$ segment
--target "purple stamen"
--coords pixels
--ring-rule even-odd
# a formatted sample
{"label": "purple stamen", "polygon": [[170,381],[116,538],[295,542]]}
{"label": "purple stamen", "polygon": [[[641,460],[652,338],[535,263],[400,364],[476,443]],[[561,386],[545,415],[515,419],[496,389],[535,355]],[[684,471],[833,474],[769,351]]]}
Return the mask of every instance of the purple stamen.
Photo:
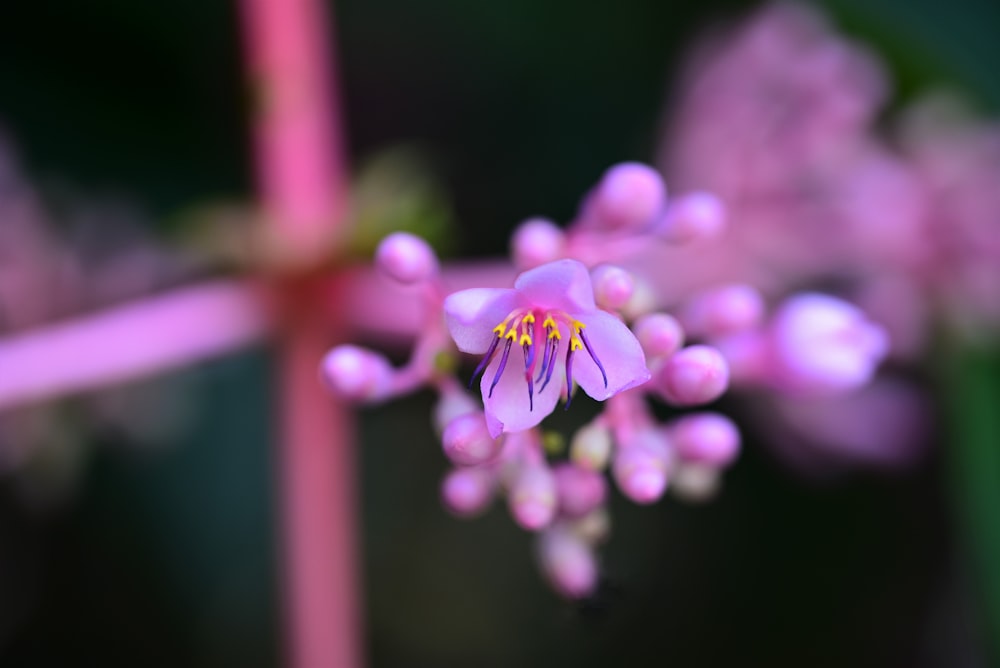
{"label": "purple stamen", "polygon": [[468,388],[471,388],[476,378],[488,365],[494,356],[500,340],[498,335],[491,344],[488,350],[475,370],[469,382]]}
{"label": "purple stamen", "polygon": [[548,335],[551,328],[546,327],[546,335],[547,339],[543,353],[543,360],[538,375],[534,380],[538,383],[546,372],[549,363],[551,346],[549,343]]}
{"label": "purple stamen", "polygon": [[559,339],[551,339],[551,353],[549,356],[549,365],[546,374],[545,380],[539,392],[543,392],[551,379],[554,369],[559,346]]}
{"label": "purple stamen", "polygon": [[573,385],[572,376],[572,359],[574,351],[571,345],[566,357],[566,368],[567,390],[567,398],[564,406],[564,410],[568,410],[571,402]]}
{"label": "purple stamen", "polygon": [[529,411],[533,411],[533,393],[534,385],[530,368],[526,373],[526,379],[528,387],[529,403]]}
{"label": "purple stamen", "polygon": [[588,353],[598,367],[602,374],[605,388],[608,388],[608,379],[604,367],[594,352],[586,337],[582,328],[577,331],[578,332],[578,333]]}
{"label": "purple stamen", "polygon": [[512,338],[508,338],[504,350],[499,366],[495,374],[488,394],[488,398],[492,398],[492,393],[494,389],[499,382],[505,368],[508,358],[513,340]]}
{"label": "purple stamen", "polygon": [[533,381],[532,377],[533,373],[533,365],[535,358],[535,346],[532,340],[532,342],[523,346],[525,358],[525,377],[528,385],[529,403],[529,410],[533,411]]}

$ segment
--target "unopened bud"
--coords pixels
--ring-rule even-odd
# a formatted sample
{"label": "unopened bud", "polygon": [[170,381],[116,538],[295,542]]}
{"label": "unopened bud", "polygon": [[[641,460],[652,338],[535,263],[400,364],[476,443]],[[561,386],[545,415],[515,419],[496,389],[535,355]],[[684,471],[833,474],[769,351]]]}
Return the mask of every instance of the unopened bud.
{"label": "unopened bud", "polygon": [[596,471],[601,471],[606,467],[611,453],[612,443],[610,431],[602,425],[591,423],[580,428],[574,435],[570,447],[570,459],[578,466]]}
{"label": "unopened bud", "polygon": [[524,270],[532,268],[560,259],[563,255],[565,247],[565,236],[562,230],[552,222],[543,218],[533,218],[524,222],[515,230],[511,242],[511,249],[514,262],[518,268]]}
{"label": "unopened bud", "polygon": [[576,535],[590,545],[596,545],[607,540],[611,532],[611,521],[609,513],[605,506],[600,506],[583,517],[571,520],[567,524]]}
{"label": "unopened bud", "polygon": [[359,401],[374,401],[385,398],[390,392],[394,371],[390,363],[382,356],[367,349],[352,345],[340,345],[328,352],[321,364],[321,374],[327,385],[333,392],[342,398]]}
{"label": "unopened bud", "polygon": [[704,502],[713,498],[718,493],[720,478],[720,472],[717,468],[704,464],[690,463],[678,465],[673,474],[671,488],[673,494],[685,501],[695,503]]}
{"label": "unopened bud", "polygon": [[685,195],[672,201],[663,218],[656,227],[655,232],[664,239],[673,243],[685,243],[718,237],[723,231],[726,225],[725,207],[717,197],[708,193],[694,192]]}
{"label": "unopened bud", "polygon": [[638,229],[650,225],[663,211],[666,201],[666,189],[660,174],[650,166],[638,163],[631,162],[616,165],[607,170],[595,190],[590,204],[593,214],[602,225],[614,229]]}
{"label": "unopened bud", "polygon": [[482,410],[457,416],[445,428],[442,435],[442,443],[445,454],[454,463],[461,466],[472,466],[486,462],[494,458],[500,451],[502,447],[502,440],[491,437],[488,431],[485,416]]}
{"label": "unopened bud", "polygon": [[493,497],[495,486],[495,476],[490,470],[483,468],[459,468],[449,472],[443,481],[441,491],[442,501],[448,510],[459,516],[472,516],[480,513],[486,509]]}
{"label": "unopened bud", "polygon": [[634,320],[643,316],[651,313],[658,308],[658,297],[655,289],[648,281],[634,278],[634,286],[632,294],[628,302],[619,309],[626,320]]}
{"label": "unopened bud", "polygon": [[539,535],[539,548],[538,552],[542,571],[553,587],[561,594],[569,598],[584,598],[596,589],[598,572],[596,560],[592,548],[564,526],[557,526]]}
{"label": "unopened bud", "polygon": [[666,357],[674,354],[683,344],[685,333],[679,322],[673,317],[664,313],[651,313],[638,319],[634,325],[633,330],[648,359]]}
{"label": "unopened bud", "polygon": [[397,231],[383,239],[376,250],[375,259],[376,267],[391,279],[403,284],[412,284],[426,280],[436,275],[438,268],[438,261],[434,252],[426,241],[412,234]]}
{"label": "unopened bud", "polygon": [[482,405],[465,392],[461,390],[448,390],[442,393],[434,409],[433,418],[434,425],[438,433],[442,433],[449,423],[457,417],[482,410]]}
{"label": "unopened bud", "polygon": [[622,308],[632,297],[635,289],[635,282],[631,274],[622,268],[611,265],[601,265],[592,270],[591,274],[595,298],[598,305],[602,308],[614,310]]}
{"label": "unopened bud", "polygon": [[508,495],[508,504],[513,517],[518,524],[524,528],[533,531],[539,530],[550,524],[554,517],[557,503],[557,495],[555,479],[550,470],[544,465],[527,465],[519,469],[513,477]]}
{"label": "unopened bud", "polygon": [[669,455],[665,438],[651,430],[640,435],[632,442],[625,447],[617,448],[613,466],[613,474],[620,490],[633,501],[642,504],[651,504],[663,495],[668,483]]}
{"label": "unopened bud", "polygon": [[690,301],[684,311],[683,318],[685,331],[694,336],[717,337],[729,335],[754,328],[760,324],[765,310],[763,298],[757,290],[751,286],[743,284],[736,284],[719,287],[699,294]]}
{"label": "unopened bud", "polygon": [[796,296],[786,301],[775,316],[771,328],[771,352],[777,366],[776,384],[786,390],[808,393],[836,393],[858,388],[870,380],[879,364],[888,352],[888,338],[883,328],[869,320],[861,310],[842,300],[826,295],[811,293]]}
{"label": "unopened bud", "polygon": [[671,425],[669,433],[677,455],[683,462],[695,462],[719,468],[729,465],[739,453],[741,439],[737,426],[726,416],[712,412],[704,412],[691,414],[681,417]]}
{"label": "unopened bud", "polygon": [[556,483],[559,507],[565,516],[575,518],[581,517],[592,511],[604,502],[606,495],[606,486],[604,478],[601,474],[594,471],[577,467],[571,464],[564,463],[555,467],[553,473]]}
{"label": "unopened bud", "polygon": [[694,345],[683,349],[673,355],[666,361],[657,374],[657,386],[665,400],[676,405],[687,406],[712,402],[727,390],[729,376],[727,363],[719,351],[712,347],[703,345]]}

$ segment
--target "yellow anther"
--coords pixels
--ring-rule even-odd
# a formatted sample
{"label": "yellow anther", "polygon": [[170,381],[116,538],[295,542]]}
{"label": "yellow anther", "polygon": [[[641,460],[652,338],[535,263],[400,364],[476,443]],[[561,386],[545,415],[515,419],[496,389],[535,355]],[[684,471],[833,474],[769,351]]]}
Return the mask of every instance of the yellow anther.
{"label": "yellow anther", "polygon": [[[520,312],[516,310],[508,315],[502,322],[493,329],[493,332],[497,334],[501,338],[505,338],[505,331],[506,333],[506,338],[516,338],[516,334],[512,335],[510,333],[515,331],[519,323],[520,322],[515,322],[508,331],[507,327],[511,320],[515,318]],[[530,314],[524,318],[530,317]]]}
{"label": "yellow anther", "polygon": [[503,338],[514,340],[517,338],[516,327],[511,327],[504,336]]}
{"label": "yellow anther", "polygon": [[553,339],[561,340],[561,335],[558,329],[559,328],[553,328],[549,333],[548,337],[550,340]]}
{"label": "yellow anther", "polygon": [[543,328],[547,328],[552,327],[550,328],[557,329],[557,325],[555,321],[549,313],[546,318],[543,322]]}
{"label": "yellow anther", "polygon": [[577,320],[572,320],[571,323],[573,328],[578,332],[586,327],[587,326],[583,323]]}
{"label": "yellow anther", "polygon": [[583,345],[580,339],[573,335],[570,340],[570,350],[573,351],[579,350],[583,348]]}
{"label": "yellow anther", "polygon": [[533,315],[529,313],[522,320],[520,324],[522,334],[519,341],[519,345],[523,346],[532,344],[532,339],[529,332],[530,326],[534,321]]}

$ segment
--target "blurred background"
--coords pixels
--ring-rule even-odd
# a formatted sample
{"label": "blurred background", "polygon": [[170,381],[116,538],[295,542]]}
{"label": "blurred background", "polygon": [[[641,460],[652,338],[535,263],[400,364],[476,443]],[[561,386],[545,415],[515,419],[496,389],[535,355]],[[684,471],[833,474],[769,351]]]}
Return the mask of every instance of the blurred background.
{"label": "blurred background", "polygon": [[[904,473],[853,473],[819,481],[797,475],[749,440],[715,501],[692,507],[672,500],[644,508],[613,498],[614,538],[604,550],[605,581],[594,600],[568,604],[545,587],[531,558],[530,537],[510,524],[502,506],[471,522],[454,519],[439,506],[438,484],[447,466],[428,421],[432,401],[430,393],[359,413],[366,649],[372,666],[732,665],[773,666],[988,666],[976,587],[959,544],[941,446]],[[0,478],[0,666],[275,666],[280,664],[274,471],[270,447],[271,359],[262,347],[170,375],[143,408],[155,430],[112,419],[82,428],[83,399],[61,402],[42,418],[43,434],[4,420],[2,441],[37,444]],[[448,250],[464,256],[499,256],[515,223],[538,212],[563,221],[574,213],[579,196],[612,162],[653,159],[670,91],[688,46],[716,21],[746,13],[753,5],[740,2],[570,1],[473,3],[445,0],[344,0],[335,7],[350,155],[360,168],[388,155],[410,155],[434,186],[436,218],[455,222]],[[253,199],[248,113],[252,95],[243,74],[235,3],[35,0],[7,5],[0,27],[0,127],[7,151],[50,208],[56,231],[92,238],[185,239],[192,220],[217,204]],[[837,0],[821,4],[842,31],[879,51],[896,83],[894,106],[933,86],[957,88],[987,114],[999,109],[1000,6],[990,0]],[[202,271],[196,263],[183,271],[157,273],[154,284],[170,286]],[[113,228],[108,211],[129,221],[129,233]],[[133,403],[150,388],[126,388]],[[101,407],[119,415],[112,397]]]}

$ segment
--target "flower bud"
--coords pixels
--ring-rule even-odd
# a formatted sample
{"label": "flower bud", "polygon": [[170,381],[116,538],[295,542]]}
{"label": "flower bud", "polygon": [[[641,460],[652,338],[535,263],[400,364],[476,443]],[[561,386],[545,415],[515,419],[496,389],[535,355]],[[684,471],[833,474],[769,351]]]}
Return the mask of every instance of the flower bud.
{"label": "flower bud", "polygon": [[638,319],[632,328],[648,359],[673,355],[683,344],[685,333],[679,322],[673,317],[664,313],[651,313]]}
{"label": "flower bud", "polygon": [[449,390],[443,391],[434,409],[433,418],[434,425],[439,434],[443,432],[449,423],[459,416],[478,411],[482,411],[482,405],[465,392],[461,390]]}
{"label": "flower bud", "polygon": [[888,351],[888,338],[882,327],[868,320],[861,310],[842,300],[822,294],[809,293],[796,296],[786,301],[775,316],[771,328],[771,352],[777,368],[776,384],[784,390],[811,394],[843,392],[857,388],[867,383]]}
{"label": "flower bud", "polygon": [[774,374],[774,365],[771,359],[770,342],[768,332],[758,329],[742,332],[714,340],[713,344],[726,360],[729,369],[731,385],[738,386],[769,385]]}
{"label": "flower bud", "polygon": [[687,406],[712,402],[727,390],[729,376],[727,363],[719,351],[712,347],[703,345],[694,345],[683,349],[671,356],[658,371],[656,378],[657,386],[665,400],[676,405]]}
{"label": "flower bud", "polygon": [[642,316],[652,313],[658,306],[658,298],[655,288],[646,280],[637,279],[633,276],[634,282],[634,286],[632,294],[629,300],[619,309],[626,320],[634,320]]}
{"label": "flower bud", "polygon": [[538,552],[541,569],[553,587],[561,594],[569,598],[582,598],[592,593],[597,586],[598,574],[596,559],[590,546],[563,526],[558,526],[544,532],[539,537]]}
{"label": "flower bud", "polygon": [[508,495],[508,504],[513,517],[518,524],[527,530],[536,531],[549,525],[553,519],[556,511],[557,497],[555,478],[546,465],[532,464],[521,467],[512,478]]}
{"label": "flower bud", "polygon": [[590,204],[593,214],[603,226],[615,229],[636,229],[648,226],[661,214],[666,202],[666,189],[661,176],[654,168],[639,163],[622,163],[607,170],[595,190]]}
{"label": "flower bud", "polygon": [[710,465],[697,463],[679,464],[672,476],[671,489],[673,494],[685,501],[693,503],[708,501],[714,497],[718,491],[720,480],[720,470]]}
{"label": "flower bud", "polygon": [[471,466],[483,463],[492,459],[500,452],[502,445],[501,440],[492,438],[488,431],[485,416],[482,410],[458,416],[449,422],[442,433],[442,444],[445,455],[454,463],[461,466]]}
{"label": "flower bud", "polygon": [[591,422],[579,429],[574,435],[570,445],[570,458],[575,465],[595,471],[601,471],[606,467],[611,453],[612,444],[610,431],[606,427]]}
{"label": "flower bud", "polygon": [[621,309],[632,297],[635,287],[635,282],[631,274],[622,268],[611,265],[601,265],[592,270],[591,274],[595,298],[598,305],[602,308],[613,310]]}
{"label": "flower bud", "polygon": [[601,506],[582,517],[573,519],[567,522],[568,526],[575,535],[590,545],[596,545],[607,540],[611,531],[611,521],[609,512],[605,506]]}
{"label": "flower bud", "polygon": [[684,330],[695,337],[720,337],[752,329],[760,324],[765,308],[763,299],[759,292],[751,286],[743,284],[734,284],[720,287],[704,292],[694,297],[688,304],[683,313]]}
{"label": "flower bud", "polygon": [[702,192],[693,192],[685,195],[673,201],[655,229],[657,235],[673,243],[686,243],[699,240],[716,238],[721,235],[726,225],[726,214],[724,205],[715,195]]}
{"label": "flower bud", "polygon": [[472,516],[480,513],[486,509],[493,497],[495,489],[495,478],[492,472],[486,468],[458,468],[449,472],[443,480],[441,489],[442,501],[448,510],[459,516]]}
{"label": "flower bud", "polygon": [[382,356],[369,350],[353,345],[342,345],[334,348],[326,354],[321,364],[321,375],[330,389],[341,398],[360,401],[372,401],[386,398],[390,392],[394,371],[390,363]]}
{"label": "flower bud", "polygon": [[521,269],[530,269],[557,260],[563,256],[565,245],[565,236],[562,230],[552,222],[543,218],[532,218],[520,224],[514,233],[511,242],[512,257],[516,266]]}
{"label": "flower bud", "polygon": [[378,245],[375,256],[376,267],[391,279],[403,284],[412,284],[426,280],[434,276],[438,270],[438,261],[434,252],[426,241],[412,234],[399,232],[388,235]]}
{"label": "flower bud", "polygon": [[677,455],[683,462],[695,462],[715,467],[725,467],[733,461],[739,452],[741,440],[739,430],[729,418],[717,413],[704,412],[691,414],[681,417],[671,425],[669,433]]}
{"label": "flower bud", "polygon": [[556,484],[559,507],[563,514],[569,517],[576,518],[584,516],[602,504],[606,496],[606,486],[604,478],[601,474],[594,471],[577,467],[571,464],[563,463],[554,468],[553,473]]}
{"label": "flower bud", "polygon": [[651,429],[640,434],[625,447],[619,448],[616,452],[613,467],[613,474],[620,490],[636,503],[645,504],[653,503],[663,495],[668,483],[669,455],[666,441],[664,437]]}

